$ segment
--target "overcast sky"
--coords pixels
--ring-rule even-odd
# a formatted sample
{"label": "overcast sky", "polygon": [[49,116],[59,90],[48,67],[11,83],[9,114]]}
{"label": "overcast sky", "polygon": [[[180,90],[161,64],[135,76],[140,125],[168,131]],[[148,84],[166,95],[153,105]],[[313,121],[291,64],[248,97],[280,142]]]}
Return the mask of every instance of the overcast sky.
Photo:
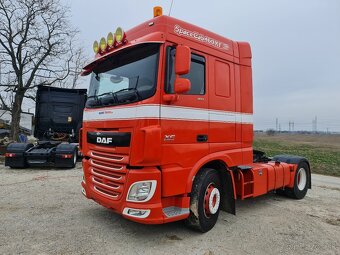
{"label": "overcast sky", "polygon": [[[214,1],[192,0],[174,0],[171,16],[181,19],[222,35],[236,41],[246,41],[251,44],[253,57],[254,115],[255,129],[262,129],[275,128],[275,119],[278,118],[282,130],[288,130],[288,121],[295,121],[295,130],[312,130],[312,120],[317,116],[318,130],[340,131],[340,0],[278,0],[274,1],[262,0]],[[71,7],[71,23],[80,30],[80,40],[90,58],[92,58],[92,43],[120,26],[127,30],[138,24],[151,18],[153,14],[153,6],[159,5],[163,7],[163,13],[168,14],[171,0],[129,0],[121,1],[99,0],[94,1],[84,0],[61,0]]]}

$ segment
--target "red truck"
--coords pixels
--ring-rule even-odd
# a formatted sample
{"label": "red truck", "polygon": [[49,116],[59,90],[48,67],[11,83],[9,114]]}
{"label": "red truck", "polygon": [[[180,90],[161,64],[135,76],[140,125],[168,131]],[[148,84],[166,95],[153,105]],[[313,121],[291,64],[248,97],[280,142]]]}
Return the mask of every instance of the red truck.
{"label": "red truck", "polygon": [[133,221],[148,224],[159,224],[182,220],[189,226],[203,232],[209,231],[216,223],[220,209],[235,215],[235,200],[255,197],[274,191],[299,199],[303,198],[311,184],[310,164],[306,159],[298,156],[282,155],[269,158],[262,152],[253,150],[253,108],[251,48],[247,42],[236,42],[201,28],[177,19],[163,15],[161,8],[155,7],[154,18],[125,32],[120,28],[94,44],[95,59],[84,68],[83,75],[91,74],[90,88],[84,114],[80,143],[83,160],[84,178],[82,182],[82,192],[85,196]]}

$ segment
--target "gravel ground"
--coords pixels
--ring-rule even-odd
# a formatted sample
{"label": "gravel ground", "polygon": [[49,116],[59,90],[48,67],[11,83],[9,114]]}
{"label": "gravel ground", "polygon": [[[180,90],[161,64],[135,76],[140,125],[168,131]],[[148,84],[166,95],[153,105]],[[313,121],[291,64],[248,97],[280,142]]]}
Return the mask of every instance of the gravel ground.
{"label": "gravel ground", "polygon": [[313,190],[309,190],[305,199],[298,201],[270,194],[257,198],[237,202],[237,215],[235,216],[222,212],[216,225],[209,233],[201,234],[189,230],[180,222],[163,225],[143,225],[128,221],[90,200],[85,199],[80,192],[80,183],[83,176],[79,162],[77,168],[72,170],[38,169],[13,170],[0,166],[0,254],[148,254],[294,254],[340,254],[340,178],[331,178],[331,182],[323,182],[319,176],[314,176]]}

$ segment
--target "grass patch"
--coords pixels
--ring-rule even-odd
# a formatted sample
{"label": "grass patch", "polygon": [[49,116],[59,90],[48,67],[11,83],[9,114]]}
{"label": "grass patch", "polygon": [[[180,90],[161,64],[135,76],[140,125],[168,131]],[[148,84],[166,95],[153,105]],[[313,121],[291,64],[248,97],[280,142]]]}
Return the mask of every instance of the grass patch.
{"label": "grass patch", "polygon": [[254,149],[260,150],[266,152],[267,156],[272,156],[280,154],[288,154],[302,156],[308,159],[311,165],[312,173],[316,173],[325,175],[338,176],[340,177],[340,150],[331,146],[319,145],[315,144],[311,145],[302,143],[300,144],[295,142],[288,139],[284,140],[279,140],[273,139],[269,136],[263,136],[259,137],[255,137],[254,146],[253,144]]}

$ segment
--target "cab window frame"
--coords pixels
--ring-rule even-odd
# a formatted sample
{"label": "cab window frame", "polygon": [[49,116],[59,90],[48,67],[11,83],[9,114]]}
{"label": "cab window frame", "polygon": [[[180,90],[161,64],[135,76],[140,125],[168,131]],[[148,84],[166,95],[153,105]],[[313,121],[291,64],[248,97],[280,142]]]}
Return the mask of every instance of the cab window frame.
{"label": "cab window frame", "polygon": [[[171,85],[171,74],[175,72],[174,67],[175,64],[173,60],[171,73],[170,74],[171,55],[170,57],[171,51],[172,50],[176,50],[176,47],[171,45],[166,47],[166,56],[164,84],[164,90],[165,94],[175,94],[174,89],[174,79]],[[204,65],[203,66],[203,93],[190,93],[190,91],[185,93],[182,94],[184,95],[192,95],[201,96],[206,95],[206,83],[207,67],[206,63],[207,63],[205,56],[204,56],[192,51],[191,54],[191,66],[193,62]],[[187,74],[185,75],[180,75],[180,77],[190,79],[185,76],[189,74]],[[193,85],[192,82],[191,85]]]}

